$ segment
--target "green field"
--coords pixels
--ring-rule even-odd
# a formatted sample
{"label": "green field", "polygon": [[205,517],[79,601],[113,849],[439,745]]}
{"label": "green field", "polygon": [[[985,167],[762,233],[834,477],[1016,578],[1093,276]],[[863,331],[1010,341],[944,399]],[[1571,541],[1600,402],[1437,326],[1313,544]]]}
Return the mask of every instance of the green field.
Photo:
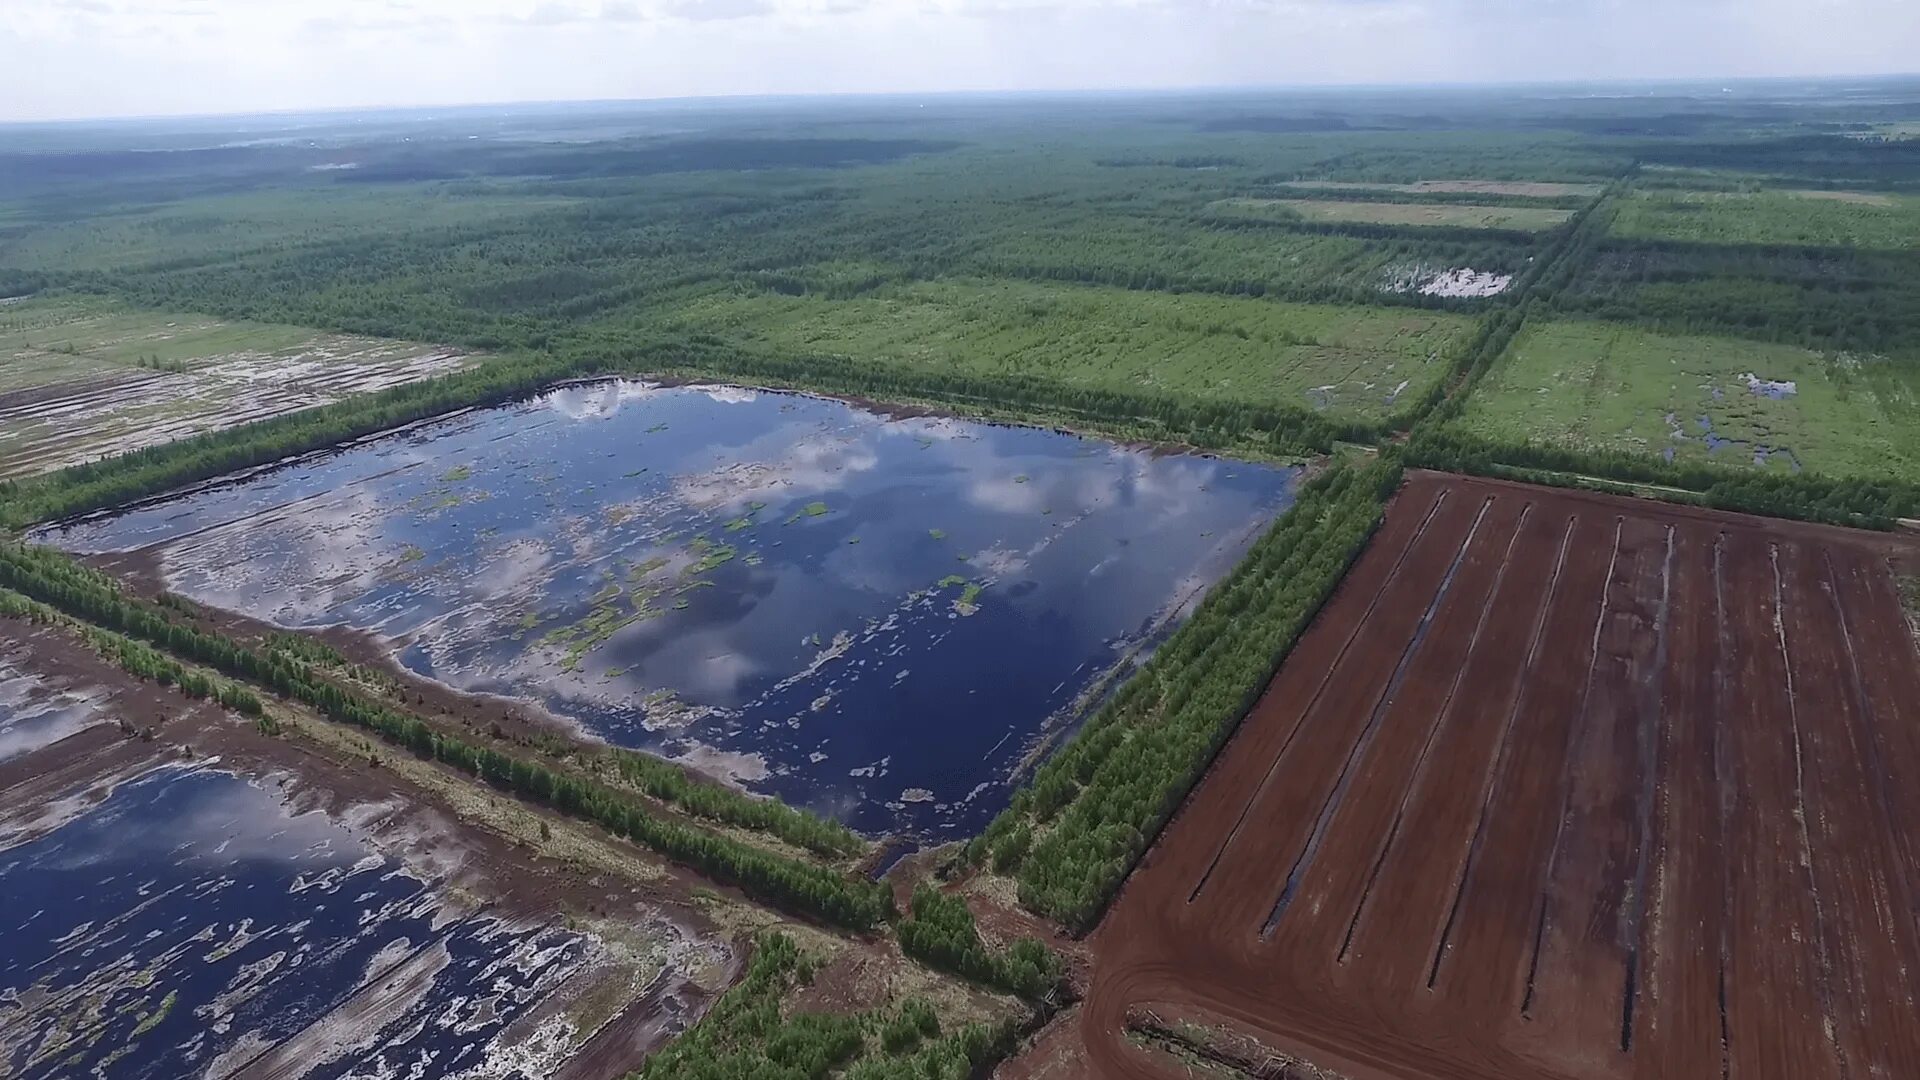
{"label": "green field", "polygon": [[1413,264],[1447,267],[1467,266],[1505,273],[1518,273],[1538,248],[1507,233],[1487,233],[1464,242],[1460,233],[1417,235],[1428,230],[1413,229],[1390,244],[1357,236],[1283,229],[1219,228],[1228,215],[1192,220],[1129,217],[1115,214],[1090,227],[1086,218],[1060,218],[1038,223],[1018,221],[979,233],[978,250],[954,269],[970,276],[1005,277],[1278,297],[1293,300],[1367,302],[1381,298],[1401,267]]}
{"label": "green field", "polygon": [[1333,200],[1236,198],[1216,201],[1208,209],[1221,216],[1283,221],[1297,220],[1315,223],[1353,222],[1361,224],[1541,231],[1561,225],[1571,217],[1573,211],[1536,207],[1507,207],[1441,203],[1354,202]]}
{"label": "green field", "polygon": [[1872,192],[1777,191],[1755,192],[1639,192],[1620,202],[1611,230],[1615,237],[1720,244],[1794,245],[1910,251],[1920,246],[1920,197]]}
{"label": "green field", "polygon": [[987,375],[1035,375],[1073,386],[1170,391],[1213,399],[1312,406],[1346,417],[1377,420],[1434,385],[1475,325],[1467,316],[1413,309],[1297,304],[1255,299],[1154,293],[1105,288],[967,281],[896,285],[847,300],[736,292],[703,295],[664,318],[677,331],[719,333],[788,353],[818,353]]}
{"label": "green field", "polygon": [[[1766,468],[1791,469],[1794,459],[1808,469],[1839,476],[1920,476],[1920,425],[1912,421],[1920,401],[1920,357],[1898,360],[1849,354],[1824,354],[1796,347],[1711,337],[1664,335],[1600,322],[1561,321],[1530,324],[1474,391],[1459,422],[1475,433],[1499,440],[1528,439],[1588,449],[1613,449],[1753,466],[1758,448],[1767,448]],[[1777,399],[1755,389],[1748,377],[1795,385]],[[1728,442],[1709,449],[1709,424],[1712,437]]]}

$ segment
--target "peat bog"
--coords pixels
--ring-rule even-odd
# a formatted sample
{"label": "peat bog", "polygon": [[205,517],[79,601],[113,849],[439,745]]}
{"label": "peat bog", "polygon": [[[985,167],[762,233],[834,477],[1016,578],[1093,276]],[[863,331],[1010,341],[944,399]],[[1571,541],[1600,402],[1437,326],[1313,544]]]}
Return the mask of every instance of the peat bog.
{"label": "peat bog", "polygon": [[144,550],[156,559],[170,588],[197,601],[296,628],[343,626],[380,635],[407,668],[462,690],[518,697],[613,743],[654,751],[875,833],[901,829],[934,841],[969,835],[1003,805],[1015,770],[1168,630],[1291,501],[1292,469],[1120,446],[1043,430],[881,414],[834,400],[721,386],[677,387],[613,380],[561,388],[517,404],[466,412],[125,511],[42,531],[40,538],[78,552]]}
{"label": "peat bog", "polygon": [[[598,981],[635,963],[635,946],[580,929],[552,914],[507,912],[395,859],[368,843],[362,823],[293,808],[275,780],[261,785],[203,763],[161,766],[115,787],[95,806],[73,797],[65,814],[10,820],[0,835],[0,877],[9,900],[0,922],[0,983],[10,988],[0,1012],[0,1072],[23,1079],[89,1075],[118,1079],[218,1075],[387,1078],[414,1075],[480,1075],[505,1079],[549,1076],[591,1032],[586,997]],[[636,926],[629,936],[658,938],[638,948],[666,977],[681,942],[672,927]]]}

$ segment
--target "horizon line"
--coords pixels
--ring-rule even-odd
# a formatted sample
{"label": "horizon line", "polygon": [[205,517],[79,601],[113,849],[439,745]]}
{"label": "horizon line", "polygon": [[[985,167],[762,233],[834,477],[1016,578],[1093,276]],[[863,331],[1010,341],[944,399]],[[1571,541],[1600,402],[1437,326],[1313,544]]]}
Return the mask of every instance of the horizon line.
{"label": "horizon line", "polygon": [[786,93],[747,92],[624,98],[537,98],[483,101],[391,103],[374,105],[305,106],[255,111],[79,115],[26,120],[0,120],[0,130],[18,128],[340,116],[435,110],[547,109],[584,106],[736,105],[757,102],[827,102],[930,98],[1064,98],[1255,94],[1312,92],[1512,90],[1584,87],[1787,83],[1872,82],[1920,78],[1920,71],[1901,72],[1758,75],[1609,76],[1568,79],[1444,80],[1397,83],[1383,82],[1234,83],[1128,87],[960,89],[877,91],[813,91]]}

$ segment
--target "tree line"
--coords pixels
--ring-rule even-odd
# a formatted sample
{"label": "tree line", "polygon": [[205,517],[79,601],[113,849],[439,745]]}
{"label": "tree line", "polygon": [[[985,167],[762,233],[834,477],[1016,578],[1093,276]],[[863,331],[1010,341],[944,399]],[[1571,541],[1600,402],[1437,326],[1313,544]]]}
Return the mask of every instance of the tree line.
{"label": "tree line", "polygon": [[1812,348],[1877,352],[1920,349],[1920,256],[1914,252],[1698,243],[1658,240],[1607,238],[1566,289],[1550,296],[1559,311],[1680,333],[1726,335]]}
{"label": "tree line", "polygon": [[1125,437],[1284,455],[1328,450],[1338,440],[1364,440],[1377,434],[1371,426],[1334,421],[1305,408],[1202,400],[1167,392],[1070,386],[1030,375],[980,376],[816,355],[778,355],[732,346],[715,339],[675,342],[611,334],[563,351],[498,358],[473,369],[231,429],[204,434],[33,478],[0,482],[0,528],[18,528],[127,504],[189,484],[331,447],[345,441],[462,409],[517,400],[566,379],[624,373],[640,373],[757,381],[888,400],[937,402],[965,413],[1027,417],[1039,415]]}
{"label": "tree line", "polygon": [[1857,477],[1833,478],[1810,472],[1787,474],[1741,469],[1694,461],[1668,462],[1648,454],[1602,449],[1578,449],[1530,441],[1496,441],[1448,427],[1417,430],[1405,449],[1407,463],[1437,470],[1500,477],[1559,486],[1578,485],[1582,476],[1629,485],[1650,485],[1679,490],[1655,492],[1659,497],[1724,510],[1836,525],[1883,530],[1893,529],[1899,519],[1920,516],[1920,484],[1908,480]]}
{"label": "tree line", "polygon": [[1920,140],[1874,141],[1833,134],[1798,134],[1767,138],[1718,141],[1655,141],[1631,149],[1644,162],[1713,170],[1724,170],[1869,185],[1913,185],[1920,174]]}
{"label": "tree line", "polygon": [[918,885],[912,897],[909,916],[895,927],[903,952],[931,966],[1028,998],[1040,998],[1057,985],[1061,976],[1060,959],[1037,940],[1022,937],[998,953],[988,948],[981,938],[974,918],[963,897],[946,894],[926,883]]}
{"label": "tree line", "polygon": [[699,817],[762,832],[827,858],[848,857],[866,849],[867,843],[844,825],[791,806],[777,799],[754,797],[716,783],[693,777],[682,767],[641,752],[618,749],[609,752],[616,771],[624,781],[645,794]]}
{"label": "tree line", "polygon": [[259,697],[251,691],[235,683],[213,678],[184,666],[139,641],[68,617],[53,607],[6,588],[0,588],[0,615],[23,619],[38,624],[75,629],[95,651],[138,678],[174,687],[189,697],[214,701],[224,707],[250,717],[263,718],[264,706]]}
{"label": "tree line", "polygon": [[1296,503],[1153,656],[1083,727],[1079,735],[1043,764],[1002,814],[968,848],[968,856],[1017,875],[1022,904],[1078,930],[1089,928],[1247,712],[1372,534],[1402,476],[1394,451],[1366,464],[1338,464],[1301,488]]}
{"label": "tree line", "polygon": [[268,688],[279,695],[313,707],[327,717],[364,729],[424,759],[444,763],[497,787],[599,825],[723,883],[732,883],[756,898],[854,930],[867,930],[893,915],[891,892],[876,883],[848,877],[825,867],[776,854],[691,825],[658,817],[610,787],[437,731],[417,717],[377,704],[316,674],[306,663],[284,652],[260,653],[219,634],[205,632],[167,618],[157,607],[125,596],[106,578],[46,549],[0,544],[0,585],[42,602],[66,614]]}
{"label": "tree line", "polygon": [[912,998],[895,1009],[845,1013],[783,1011],[781,1002],[793,991],[812,983],[817,962],[784,934],[765,931],[756,940],[746,975],[716,1003],[700,1023],[652,1056],[628,1080],[820,1080],[831,1075],[849,1080],[967,1080],[1014,1050],[1019,1032],[1014,1022],[965,1024],[946,1034],[930,1004]]}

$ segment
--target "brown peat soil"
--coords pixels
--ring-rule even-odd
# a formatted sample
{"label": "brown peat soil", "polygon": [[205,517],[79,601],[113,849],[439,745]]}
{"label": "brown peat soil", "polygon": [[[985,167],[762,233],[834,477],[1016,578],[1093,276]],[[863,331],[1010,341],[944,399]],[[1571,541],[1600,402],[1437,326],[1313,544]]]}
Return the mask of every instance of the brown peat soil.
{"label": "brown peat soil", "polygon": [[1899,540],[1605,496],[1413,473],[1374,541],[1096,930],[1090,995],[1067,1031],[1049,1033],[1049,1074],[1141,1079],[1182,1074],[1128,1019],[1145,1008],[1267,1048],[1280,1075],[1378,1080],[1920,1077],[1920,840],[1901,824],[1920,819],[1920,664],[1895,585]]}

